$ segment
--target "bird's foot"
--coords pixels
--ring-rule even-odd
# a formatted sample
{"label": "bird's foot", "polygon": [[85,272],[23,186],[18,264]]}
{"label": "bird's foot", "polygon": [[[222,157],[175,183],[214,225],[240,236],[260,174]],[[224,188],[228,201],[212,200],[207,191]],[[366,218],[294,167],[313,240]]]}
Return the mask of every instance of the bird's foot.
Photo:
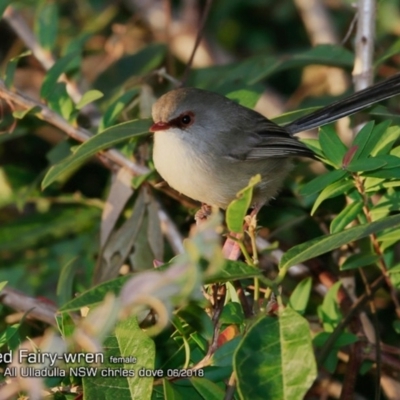
{"label": "bird's foot", "polygon": [[212,207],[209,205],[203,203],[200,209],[196,212],[195,216],[195,220],[197,225],[201,224],[201,223],[206,221],[209,216],[211,215],[212,211]]}

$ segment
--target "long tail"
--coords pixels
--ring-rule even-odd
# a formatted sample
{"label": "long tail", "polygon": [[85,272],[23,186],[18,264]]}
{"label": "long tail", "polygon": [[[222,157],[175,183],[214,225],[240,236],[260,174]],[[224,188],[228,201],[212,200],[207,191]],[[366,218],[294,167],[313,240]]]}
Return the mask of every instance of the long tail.
{"label": "long tail", "polygon": [[365,89],[357,92],[344,99],[335,102],[329,105],[307,115],[299,118],[284,127],[292,134],[293,134],[321,126],[337,120],[341,118],[355,113],[371,105],[400,94],[400,73],[394,76]]}

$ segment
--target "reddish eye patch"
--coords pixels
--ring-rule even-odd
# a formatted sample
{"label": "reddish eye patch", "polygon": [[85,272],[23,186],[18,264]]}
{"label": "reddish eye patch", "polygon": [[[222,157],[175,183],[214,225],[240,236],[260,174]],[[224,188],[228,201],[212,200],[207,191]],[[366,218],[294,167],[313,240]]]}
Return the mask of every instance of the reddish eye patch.
{"label": "reddish eye patch", "polygon": [[183,113],[177,117],[169,121],[169,125],[173,127],[176,127],[181,129],[185,129],[192,125],[193,124],[195,120],[195,116],[193,112],[192,111],[188,111]]}

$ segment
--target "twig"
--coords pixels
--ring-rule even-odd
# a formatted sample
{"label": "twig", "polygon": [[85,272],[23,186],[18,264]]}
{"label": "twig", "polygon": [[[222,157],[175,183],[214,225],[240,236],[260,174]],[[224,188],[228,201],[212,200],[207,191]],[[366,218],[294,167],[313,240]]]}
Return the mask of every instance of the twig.
{"label": "twig", "polygon": [[187,79],[190,72],[193,61],[198,47],[201,41],[203,34],[206,21],[211,8],[212,2],[214,0],[207,0],[206,3],[200,23],[200,24],[195,42],[191,55],[187,63],[181,80],[182,84],[182,86],[184,85]]}

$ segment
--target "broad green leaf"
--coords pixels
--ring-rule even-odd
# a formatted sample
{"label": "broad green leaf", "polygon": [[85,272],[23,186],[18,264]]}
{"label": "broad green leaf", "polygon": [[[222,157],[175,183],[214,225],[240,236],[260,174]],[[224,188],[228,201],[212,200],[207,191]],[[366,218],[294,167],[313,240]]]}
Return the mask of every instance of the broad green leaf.
{"label": "broad green leaf", "polygon": [[306,184],[300,189],[300,194],[304,196],[308,196],[321,191],[329,185],[339,180],[347,175],[347,172],[341,169],[339,170],[330,171],[324,174],[319,176]]}
{"label": "broad green leaf", "polygon": [[375,159],[382,160],[387,165],[384,165],[383,169],[387,169],[400,167],[400,157],[397,155],[396,155],[394,150],[397,150],[395,149],[393,149],[391,153],[392,154],[381,155],[374,158]]}
{"label": "broad green leaf", "polygon": [[165,378],[164,380],[163,378],[163,395],[164,400],[185,400],[181,395],[175,388],[175,385]]}
{"label": "broad green leaf", "polygon": [[74,104],[67,91],[65,82],[56,82],[46,98],[47,103],[52,110],[59,114],[65,119],[72,122],[73,118],[73,114],[75,110]]}
{"label": "broad green leaf", "polygon": [[332,332],[342,318],[338,302],[338,292],[342,284],[340,281],[338,281],[330,287],[328,291],[323,300],[322,305],[318,307],[318,314],[322,322],[324,330],[327,332]]}
{"label": "broad green leaf", "polygon": [[69,66],[79,55],[78,53],[70,53],[65,56],[57,61],[49,70],[45,76],[42,85],[40,93],[40,97],[43,99],[47,99],[55,88],[58,80],[61,75],[66,72]]}
{"label": "broad green leaf", "polygon": [[308,322],[291,308],[286,308],[276,317],[267,316],[260,319],[247,331],[234,356],[234,368],[237,378],[237,387],[242,400],[288,399],[286,400],[302,399],[316,377],[316,367]]}
{"label": "broad green leaf", "polygon": [[382,169],[371,171],[364,171],[362,175],[366,177],[380,178],[385,179],[400,179],[400,168],[392,168],[388,169],[382,168]]}
{"label": "broad green leaf", "polygon": [[[339,336],[335,342],[329,354],[326,358],[323,364],[324,368],[326,368],[330,373],[334,373],[336,369],[338,361],[338,350],[342,347],[350,345],[358,341],[357,336],[351,333],[343,332]],[[319,332],[313,339],[313,343],[315,347],[320,347],[324,346],[324,345],[331,335],[331,333],[325,332]]]}
{"label": "broad green leaf", "polygon": [[228,367],[233,365],[233,357],[236,350],[238,346],[242,339],[242,336],[237,336],[232,339],[226,342],[216,350],[212,357],[211,365],[222,367]]}
{"label": "broad green leaf", "polygon": [[293,247],[285,253],[280,262],[280,269],[287,269],[291,266],[305,261],[340,247],[351,242],[368,236],[373,233],[379,232],[386,229],[400,225],[400,215],[395,215],[380,220],[350,228],[344,231],[316,238]]}
{"label": "broad green leaf", "polygon": [[261,181],[261,176],[258,174],[250,179],[249,185],[245,188],[240,191],[237,195],[237,199],[233,200],[229,205],[226,211],[226,221],[228,228],[230,232],[239,233],[243,233],[243,227],[244,219],[246,215],[247,211],[251,205],[252,196],[254,187]]}
{"label": "broad green leaf", "polygon": [[330,233],[336,233],[341,231],[354,220],[361,211],[364,205],[360,202],[354,202],[347,205],[332,221],[330,227]]}
{"label": "broad green leaf", "polygon": [[383,167],[387,164],[386,163],[383,159],[377,158],[361,158],[356,160],[352,160],[350,163],[346,168],[347,171],[353,172],[372,171]]}
{"label": "broad green leaf", "polygon": [[104,96],[103,93],[97,90],[90,90],[83,95],[80,101],[76,104],[76,108],[79,110],[80,110],[88,104],[93,102],[103,97]]}
{"label": "broad green leaf", "polygon": [[323,189],[314,203],[313,207],[311,211],[311,215],[313,215],[321,203],[325,200],[329,198],[333,198],[344,194],[353,188],[354,188],[354,182],[350,180],[341,180],[333,183]]}
{"label": "broad green leaf", "polygon": [[58,164],[50,168],[42,182],[42,188],[44,189],[56,180],[59,176],[67,171],[72,169],[99,151],[113,146],[118,143],[133,137],[145,134],[147,133],[151,123],[149,120],[136,120],[123,123],[112,127],[94,136],[79,146],[75,152]]}
{"label": "broad green leaf", "polygon": [[236,302],[232,301],[228,303],[224,306],[224,307],[219,320],[221,324],[242,324],[244,321],[244,315],[243,310],[240,304]]}
{"label": "broad green leaf", "polygon": [[374,127],[374,122],[372,121],[366,124],[358,133],[353,142],[353,145],[356,145],[358,148],[357,152],[355,153],[352,161],[369,157],[372,151],[380,141],[383,134],[388,128],[391,123],[390,119],[381,123]]}
{"label": "broad green leaf", "polygon": [[219,386],[215,383],[205,378],[190,378],[190,382],[197,391],[204,399],[211,400],[223,400],[225,397],[225,391]]}
{"label": "broad green leaf", "polygon": [[120,114],[133,99],[133,98],[139,94],[139,89],[135,88],[124,93],[120,96],[114,101],[112,103],[106,110],[102,118],[100,123],[98,132],[102,132],[105,129],[109,127],[116,122],[117,118]]}
{"label": "broad green leaf", "polygon": [[361,253],[359,254],[354,254],[347,258],[340,268],[342,271],[347,270],[358,268],[362,268],[362,267],[374,264],[378,261],[380,257],[378,255],[372,254],[367,254]]}
{"label": "broad green leaf", "polygon": [[79,310],[83,307],[87,306],[88,307],[93,306],[99,303],[104,299],[105,295],[109,292],[116,294],[118,294],[123,285],[130,279],[131,279],[133,275],[126,275],[121,277],[102,283],[82,293],[81,294],[62,306],[59,310],[60,313],[66,313]]}
{"label": "broad green leaf", "polygon": [[294,310],[300,314],[304,314],[308,303],[311,290],[312,286],[312,277],[308,277],[299,282],[295,289],[292,293],[289,300],[289,306]]}
{"label": "broad green leaf", "polygon": [[11,88],[14,80],[14,76],[18,63],[19,62],[21,58],[31,55],[33,53],[29,50],[28,50],[13,58],[7,63],[4,80],[4,82],[7,88]]}
{"label": "broad green leaf", "polygon": [[210,277],[205,280],[207,284],[220,282],[224,282],[232,280],[244,279],[249,278],[260,276],[262,275],[262,271],[260,269],[250,266],[244,262],[238,261],[226,260],[224,267],[220,270],[219,270],[217,274]]}
{"label": "broad green leaf", "polygon": [[370,209],[370,214],[373,220],[379,219],[385,217],[391,212],[400,210],[400,194],[398,191],[394,191],[390,190],[382,196],[377,204]]}
{"label": "broad green leaf", "polygon": [[348,149],[339,138],[333,125],[328,125],[321,128],[320,127],[319,138],[322,150],[327,158],[336,168],[340,168],[343,162],[343,158]]}
{"label": "broad green leaf", "polygon": [[[104,364],[101,364],[96,376],[87,376],[83,377],[84,399],[101,399],[105,400],[126,399],[147,399],[151,398],[153,383],[153,378],[139,376],[144,370],[154,371],[154,366],[155,354],[154,343],[142,329],[137,324],[136,318],[132,317],[118,323],[115,329],[115,335],[107,337],[104,346],[106,350],[104,356]],[[128,359],[133,356],[135,362],[127,363],[116,363],[112,361],[122,357]],[[126,376],[123,376],[121,371],[125,371]]]}
{"label": "broad green leaf", "polygon": [[374,148],[371,152],[371,156],[375,156],[385,154],[387,154],[390,150],[395,142],[399,139],[400,135],[400,126],[392,126],[382,133],[380,139]]}
{"label": "broad green leaf", "polygon": [[46,50],[52,50],[56,44],[58,29],[58,23],[59,19],[57,2],[45,0],[41,0],[36,10],[35,27],[35,33],[41,46]]}
{"label": "broad green leaf", "polygon": [[232,100],[237,102],[241,105],[248,108],[254,108],[260,96],[261,95],[253,91],[245,89],[241,89],[241,90],[234,91],[229,93],[226,97]]}

